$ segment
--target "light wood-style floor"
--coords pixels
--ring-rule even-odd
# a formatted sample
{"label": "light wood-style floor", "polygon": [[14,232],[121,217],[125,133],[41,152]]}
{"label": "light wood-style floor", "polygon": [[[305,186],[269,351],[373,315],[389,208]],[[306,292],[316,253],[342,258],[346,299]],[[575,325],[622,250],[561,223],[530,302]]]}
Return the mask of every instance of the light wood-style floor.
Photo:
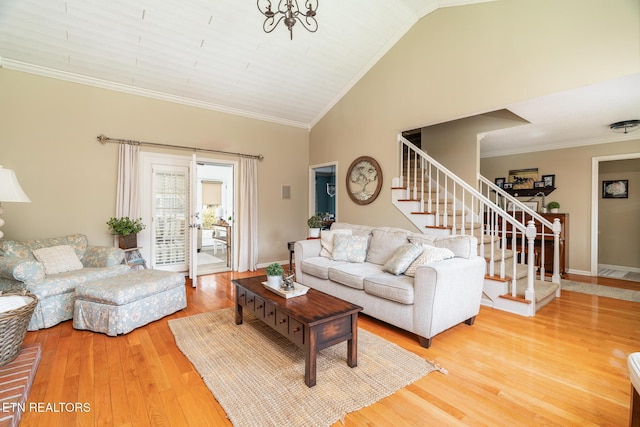
{"label": "light wood-style floor", "polygon": [[[640,350],[640,304],[564,291],[563,296],[544,307],[534,318],[526,318],[483,307],[473,326],[459,325],[435,337],[431,349],[421,348],[414,336],[365,316],[361,317],[360,326],[441,365],[449,371],[448,376],[435,372],[369,407],[347,415],[345,426],[437,426],[454,425],[495,426],[562,426],[573,425],[623,426],[628,424],[630,382],[628,378],[627,354]],[[42,343],[43,355],[28,402],[50,404],[50,410],[60,409],[59,402],[86,403],[90,410],[86,412],[26,412],[20,426],[211,426],[230,425],[225,414],[190,363],[176,347],[166,320],[231,306],[233,295],[229,280],[248,274],[221,273],[200,278],[198,289],[187,286],[188,308],[180,312],[116,338],[90,332],[73,330],[71,320],[42,331],[28,333],[25,343]],[[602,283],[625,287],[632,283],[606,279]],[[595,279],[570,276],[575,280],[599,282]]]}

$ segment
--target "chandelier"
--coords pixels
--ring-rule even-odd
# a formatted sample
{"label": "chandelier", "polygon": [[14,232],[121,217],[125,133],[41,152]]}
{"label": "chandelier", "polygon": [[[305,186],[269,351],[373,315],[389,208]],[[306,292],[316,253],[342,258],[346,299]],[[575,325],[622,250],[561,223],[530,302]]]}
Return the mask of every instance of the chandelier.
{"label": "chandelier", "polygon": [[272,2],[269,0],[257,0],[257,6],[260,12],[266,17],[263,26],[263,30],[267,33],[272,32],[283,19],[289,31],[292,41],[292,29],[297,21],[301,23],[304,28],[310,32],[316,32],[319,27],[315,18],[319,0],[305,0],[303,5],[307,8],[306,12],[300,10],[297,0],[279,0],[276,12],[272,10]]}

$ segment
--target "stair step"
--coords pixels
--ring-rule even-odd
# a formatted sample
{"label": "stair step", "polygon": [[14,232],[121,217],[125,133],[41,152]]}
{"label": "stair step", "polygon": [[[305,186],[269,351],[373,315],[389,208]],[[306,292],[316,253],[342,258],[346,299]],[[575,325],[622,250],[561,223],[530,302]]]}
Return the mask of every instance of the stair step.
{"label": "stair step", "polygon": [[441,226],[425,226],[426,229],[431,229],[448,230],[452,230],[452,226],[445,226],[439,225]]}
{"label": "stair step", "polygon": [[528,300],[527,300],[522,296],[516,295],[515,297],[509,294],[503,294],[505,295],[500,295],[499,298],[507,299],[513,301],[527,304],[531,304],[533,302]]}

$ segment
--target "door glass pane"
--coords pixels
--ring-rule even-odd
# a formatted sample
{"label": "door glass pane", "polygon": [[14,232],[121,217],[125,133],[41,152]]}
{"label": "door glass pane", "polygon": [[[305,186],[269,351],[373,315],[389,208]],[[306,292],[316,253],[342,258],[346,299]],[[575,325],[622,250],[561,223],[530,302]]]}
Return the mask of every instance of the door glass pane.
{"label": "door glass pane", "polygon": [[188,172],[185,168],[184,172],[172,170],[168,171],[154,171],[154,224],[155,246],[155,266],[166,266],[187,263],[189,189]]}

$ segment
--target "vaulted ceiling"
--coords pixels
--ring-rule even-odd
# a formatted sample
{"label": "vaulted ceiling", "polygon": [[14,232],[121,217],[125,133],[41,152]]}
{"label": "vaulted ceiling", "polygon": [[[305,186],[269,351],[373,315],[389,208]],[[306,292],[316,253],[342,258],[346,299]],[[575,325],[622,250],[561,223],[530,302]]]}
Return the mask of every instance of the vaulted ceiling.
{"label": "vaulted ceiling", "polygon": [[[0,4],[0,54],[3,66],[97,85],[301,127],[310,127],[422,16],[444,6],[482,2],[487,0],[365,0],[334,1],[320,0],[317,15],[319,30],[310,34],[299,23],[293,28],[293,41],[283,23],[270,34],[263,32],[263,18],[254,0],[145,0],[141,1],[115,0],[3,0]],[[273,10],[279,1],[273,1]]]}
{"label": "vaulted ceiling", "polygon": [[[319,30],[310,34],[298,24],[293,28],[293,41],[283,24],[267,35],[262,28],[263,18],[253,0],[108,0],[1,0],[0,5],[0,60],[3,67],[219,111],[310,129],[406,32],[417,20],[441,7],[458,6],[492,0],[358,0],[340,1],[320,0],[317,15]],[[481,151],[485,156],[571,144],[606,142],[613,138],[607,124],[620,120],[640,119],[640,78],[639,74],[612,81],[502,107],[523,118],[527,124],[489,133],[482,138]]]}

